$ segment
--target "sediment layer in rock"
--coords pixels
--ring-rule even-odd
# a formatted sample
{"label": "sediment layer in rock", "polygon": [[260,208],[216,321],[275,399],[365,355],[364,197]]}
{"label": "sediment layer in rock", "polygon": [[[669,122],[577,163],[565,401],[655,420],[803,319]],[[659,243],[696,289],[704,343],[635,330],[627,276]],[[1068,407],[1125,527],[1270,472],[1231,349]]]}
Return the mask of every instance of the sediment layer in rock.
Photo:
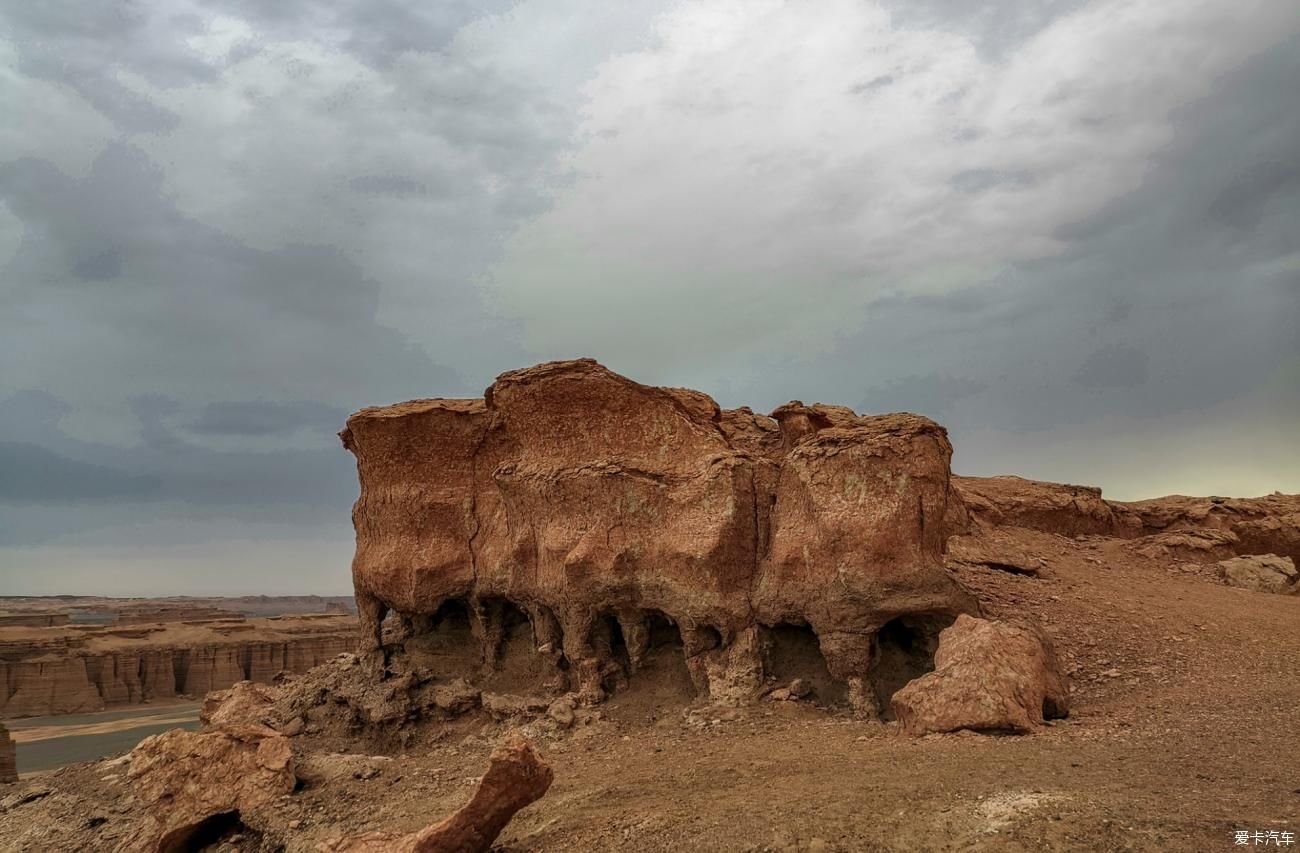
{"label": "sediment layer in rock", "polygon": [[[1066,536],[1095,535],[1129,538],[1165,536],[1151,544],[1190,550],[1201,550],[1210,544],[1239,555],[1274,554],[1300,560],[1300,496],[1279,493],[1253,498],[1195,497],[1176,495],[1133,502],[1105,500],[1099,488],[1035,481],[1013,476],[991,477],[952,477],[953,487],[965,510],[950,513],[950,533],[966,532],[972,524],[978,527],[1017,526]],[[1213,543],[1197,543],[1167,538],[1170,533],[1195,533],[1199,531],[1219,531],[1223,534]]]}
{"label": "sediment layer in rock", "polygon": [[516,638],[539,655],[548,684],[596,700],[634,674],[648,653],[661,642],[679,647],[696,687],[716,699],[744,699],[757,693],[765,675],[786,664],[819,666],[857,709],[872,712],[905,680],[926,670],[938,631],[975,604],[942,570],[951,449],[943,427],[914,415],[860,416],[844,407],[790,403],[765,417],[744,409],[724,411],[702,392],[640,385],[589,360],[550,363],[504,374],[477,400],[422,400],[359,411],[340,435],[357,460],[362,493],[352,513],[358,540],[352,575],[366,646],[382,645],[381,622],[390,610],[401,615],[413,648],[453,675],[457,653],[490,673]]}
{"label": "sediment layer in rock", "polygon": [[220,625],[182,624],[147,626],[127,632],[111,628],[93,629],[61,628],[0,630],[0,715],[18,717],[85,712],[184,695],[197,697],[244,680],[268,682],[279,672],[300,673],[355,647],[355,621],[348,616],[323,619],[292,618],[249,621],[248,630],[235,635],[223,634]]}

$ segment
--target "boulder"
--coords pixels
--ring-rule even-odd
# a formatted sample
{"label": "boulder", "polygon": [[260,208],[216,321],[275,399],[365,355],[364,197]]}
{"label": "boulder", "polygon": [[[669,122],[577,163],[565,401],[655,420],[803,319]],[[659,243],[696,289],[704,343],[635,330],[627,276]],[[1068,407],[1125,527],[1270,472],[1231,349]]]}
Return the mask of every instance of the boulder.
{"label": "boulder", "polygon": [[754,699],[764,683],[756,632],[764,627],[801,626],[815,633],[832,676],[850,684],[849,697],[868,696],[874,636],[891,621],[906,617],[931,634],[977,604],[943,571],[942,554],[949,497],[950,445],[943,427],[914,415],[859,416],[847,408],[793,402],[765,417],[744,409],[724,411],[702,392],[640,385],[589,360],[550,363],[501,375],[480,400],[417,400],[351,415],[341,441],[356,456],[361,492],[352,514],[358,538],[352,573],[367,652],[384,648],[383,618],[394,610],[402,617],[401,645],[440,677],[489,680],[515,646],[528,648],[532,685],[593,702],[624,685],[653,646],[665,642],[680,649],[696,688],[718,702]]}
{"label": "boulder", "polygon": [[545,794],[553,779],[553,770],[542,761],[525,737],[516,732],[509,732],[491,755],[489,767],[469,802],[448,818],[419,832],[408,834],[374,832],[322,842],[317,849],[326,853],[484,853],[490,849],[495,839],[517,812]]}
{"label": "boulder", "polygon": [[249,724],[272,725],[275,716],[274,706],[282,691],[272,686],[242,681],[225,690],[215,691],[206,695],[199,719],[206,725],[219,726],[233,724]]}
{"label": "boulder", "polygon": [[294,790],[296,782],[293,757],[288,739],[271,729],[257,725],[234,725],[209,731],[193,732],[177,729],[147,738],[132,750],[128,774],[133,794],[144,810],[144,819],[139,831],[120,847],[120,851],[156,851],[164,853],[191,849],[190,842],[212,822],[227,818],[247,820],[250,812],[266,806]]}
{"label": "boulder", "polygon": [[1300,594],[1300,576],[1292,558],[1268,554],[1236,557],[1216,563],[1217,574],[1227,585],[1260,592],[1283,594]]}
{"label": "boulder", "polygon": [[903,732],[912,735],[968,729],[973,731],[1023,733],[1031,732],[1046,719],[1068,715],[1068,688],[1047,635],[1037,626],[1028,622],[989,621],[963,615],[940,634],[934,671],[908,683],[892,696],[892,707]]}
{"label": "boulder", "polygon": [[1129,546],[1134,552],[1151,559],[1164,560],[1170,558],[1197,562],[1205,560],[1216,560],[1232,557],[1241,541],[1238,536],[1230,530],[1211,528],[1190,528],[1163,532],[1142,537],[1133,541]]}

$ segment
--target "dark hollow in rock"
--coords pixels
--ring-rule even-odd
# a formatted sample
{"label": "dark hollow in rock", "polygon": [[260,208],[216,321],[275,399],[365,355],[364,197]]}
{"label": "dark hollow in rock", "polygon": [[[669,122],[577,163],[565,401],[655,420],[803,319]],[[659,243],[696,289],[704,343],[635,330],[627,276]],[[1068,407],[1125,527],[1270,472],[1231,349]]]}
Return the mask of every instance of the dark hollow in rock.
{"label": "dark hollow in rock", "polygon": [[822,705],[831,706],[841,705],[848,700],[847,685],[831,673],[816,634],[809,626],[786,623],[760,629],[760,639],[764,672],[782,686],[799,677],[811,686],[814,699]]}
{"label": "dark hollow in rock", "polygon": [[893,718],[890,702],[892,695],[909,682],[935,669],[934,659],[940,632],[954,620],[950,617],[920,615],[895,618],[884,624],[876,634],[872,646],[871,684],[885,720]]}
{"label": "dark hollow in rock", "polygon": [[247,829],[242,822],[238,811],[229,811],[213,815],[197,823],[179,827],[166,834],[159,843],[158,849],[159,853],[196,853],[221,842],[237,834],[247,834]]}

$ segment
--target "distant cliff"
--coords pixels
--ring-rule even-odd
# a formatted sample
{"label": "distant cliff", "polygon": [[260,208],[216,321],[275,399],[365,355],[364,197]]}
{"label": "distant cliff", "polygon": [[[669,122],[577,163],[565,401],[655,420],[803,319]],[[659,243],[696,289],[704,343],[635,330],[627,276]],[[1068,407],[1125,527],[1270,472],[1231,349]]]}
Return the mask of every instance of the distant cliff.
{"label": "distant cliff", "polygon": [[0,630],[0,716],[19,717],[95,711],[110,707],[188,696],[200,698],[209,691],[226,688],[240,680],[269,681],[279,672],[301,673],[355,647],[356,621],[342,615],[241,621],[236,620],[115,628],[110,627],[12,628]]}

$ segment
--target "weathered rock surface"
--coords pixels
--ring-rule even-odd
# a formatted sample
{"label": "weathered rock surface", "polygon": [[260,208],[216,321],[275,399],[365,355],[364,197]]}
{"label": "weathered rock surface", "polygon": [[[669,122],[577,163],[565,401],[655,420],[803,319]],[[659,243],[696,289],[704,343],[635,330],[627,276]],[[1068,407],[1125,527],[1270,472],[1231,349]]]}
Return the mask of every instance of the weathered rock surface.
{"label": "weathered rock surface", "polygon": [[[885,691],[872,677],[883,658],[891,670],[906,650],[930,648],[936,631],[976,605],[945,573],[942,562],[951,450],[944,429],[924,418],[908,415],[860,416],[843,407],[790,403],[764,418],[745,409],[725,411],[699,391],[642,386],[589,360],[545,364],[501,375],[480,400],[421,400],[354,413],[340,437],[356,457],[362,493],[352,512],[358,540],[352,572],[366,648],[380,648],[384,615],[395,610],[403,620],[406,650],[446,676],[496,673],[510,650],[521,648],[532,658],[535,679],[595,702],[634,674],[652,646],[677,644],[698,689],[719,701],[756,697],[765,673],[765,650],[790,627],[815,634],[814,655],[860,711],[873,712]],[[920,674],[930,663],[921,655],[903,662]],[[881,648],[881,635],[901,647]]]}
{"label": "weathered rock surface", "polygon": [[1036,625],[1026,622],[997,622],[962,616],[940,634],[934,670],[910,683],[893,695],[892,705],[902,731],[914,735],[965,729],[986,732],[1028,733],[1048,718],[1066,716],[1069,706],[1068,689],[1049,639]]}
{"label": "weathered rock surface", "polygon": [[1037,575],[1044,566],[1045,560],[1025,547],[1023,541],[1007,528],[990,528],[950,537],[947,544],[948,561],[974,564],[1018,574]]}
{"label": "weathered rock surface", "polygon": [[469,802],[448,818],[419,832],[405,835],[377,832],[322,843],[317,849],[326,853],[485,853],[506,825],[518,811],[543,796],[553,782],[553,770],[538,757],[528,741],[518,732],[507,733],[490,758],[490,765]]}
{"label": "weathered rock surface", "polygon": [[[1034,481],[1012,476],[992,477],[952,477],[954,490],[966,512],[953,509],[949,515],[948,532],[958,534],[1000,526],[1016,526],[1065,536],[1100,535],[1132,539],[1150,538],[1151,542],[1135,542],[1135,547],[1152,544],[1158,556],[1195,557],[1194,552],[1226,551],[1240,555],[1271,553],[1300,560],[1300,495],[1273,494],[1255,498],[1190,497],[1177,495],[1134,502],[1106,501],[1098,488]],[[1211,541],[1205,531],[1217,531],[1224,535]],[[1183,534],[1194,538],[1180,539],[1174,534]]]}
{"label": "weathered rock surface", "polygon": [[200,714],[201,723],[211,726],[220,726],[238,723],[253,723],[269,725],[273,717],[273,707],[280,694],[275,688],[249,681],[241,681],[227,689],[209,693],[205,698]]}
{"label": "weathered rock surface", "polygon": [[198,732],[174,730],[145,739],[132,751],[128,775],[133,793],[145,812],[140,832],[121,846],[120,851],[157,851],[161,853],[194,849],[193,842],[209,823],[227,817],[238,820],[292,792],[296,783],[294,762],[288,739],[265,726],[243,725]]}
{"label": "weathered rock surface", "polygon": [[1300,575],[1292,558],[1268,554],[1237,557],[1218,562],[1216,566],[1218,576],[1228,585],[1261,592],[1281,594],[1300,594]]}
{"label": "weathered rock surface", "polygon": [[218,625],[184,625],[134,629],[123,635],[122,629],[104,628],[89,632],[73,628],[7,629],[0,631],[0,714],[11,717],[90,712],[110,707],[171,698],[180,695],[201,696],[246,680],[268,682],[279,672],[301,673],[355,647],[354,621],[344,616],[318,620],[267,620],[250,624],[245,639],[225,639]]}
{"label": "weathered rock surface", "polygon": [[963,502],[972,523],[980,527],[1017,526],[1065,536],[1086,535],[1117,535],[1117,520],[1110,503],[1102,499],[1101,488],[1036,481],[1014,476],[978,477],[953,476],[953,489]]}
{"label": "weathered rock surface", "polygon": [[1141,537],[1130,544],[1134,551],[1147,558],[1158,560],[1171,559],[1188,561],[1217,560],[1233,556],[1240,545],[1240,538],[1230,530],[1211,528],[1189,528],[1164,532]]}
{"label": "weathered rock surface", "polygon": [[0,784],[13,782],[17,781],[16,760],[16,746],[5,727],[0,723]]}

